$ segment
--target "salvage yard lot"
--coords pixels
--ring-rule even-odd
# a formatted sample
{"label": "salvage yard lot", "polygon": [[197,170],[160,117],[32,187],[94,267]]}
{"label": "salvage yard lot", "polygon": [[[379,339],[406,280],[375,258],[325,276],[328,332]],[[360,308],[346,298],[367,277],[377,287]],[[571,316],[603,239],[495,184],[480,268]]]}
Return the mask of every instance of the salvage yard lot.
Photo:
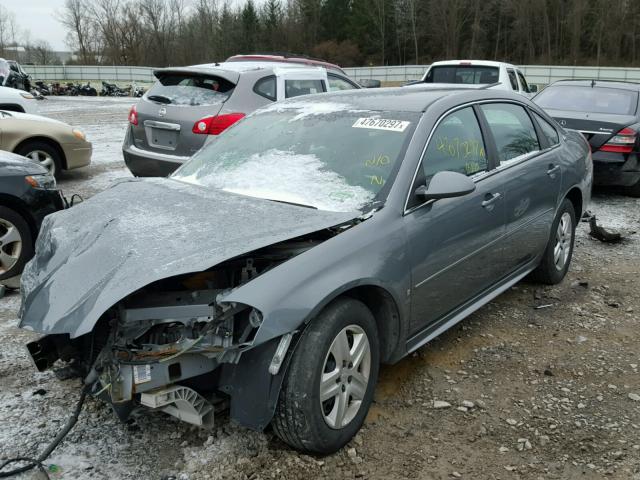
{"label": "salvage yard lot", "polygon": [[[222,414],[211,431],[201,430],[162,414],[145,412],[126,425],[121,424],[106,405],[90,398],[75,428],[48,461],[60,467],[54,478],[207,479],[309,478],[534,479],[640,479],[640,296],[640,235],[630,233],[621,245],[604,244],[590,238],[585,224],[579,225],[574,260],[566,280],[558,286],[542,288],[524,281],[398,365],[383,367],[373,406],[363,429],[349,446],[333,456],[318,458],[297,454],[278,441],[271,432],[257,433],[236,427]],[[79,380],[58,381],[53,373],[36,373],[22,346],[34,336],[16,328],[20,296],[12,293],[0,301],[0,439],[0,459],[41,451],[66,420],[79,394]],[[63,174],[60,184],[66,194],[79,193],[86,198],[106,188],[116,178],[130,176],[122,161],[121,146],[131,99],[56,98],[41,102],[41,113],[82,128],[94,145],[93,164],[88,168]],[[640,229],[640,200],[599,192],[590,207],[604,225],[630,231]],[[23,478],[38,478],[35,472]]]}

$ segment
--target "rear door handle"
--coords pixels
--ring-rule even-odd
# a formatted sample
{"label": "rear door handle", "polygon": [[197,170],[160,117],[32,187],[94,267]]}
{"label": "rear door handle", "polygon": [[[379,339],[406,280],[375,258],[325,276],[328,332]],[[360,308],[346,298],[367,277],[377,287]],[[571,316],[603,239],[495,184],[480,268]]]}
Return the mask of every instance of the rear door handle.
{"label": "rear door handle", "polygon": [[560,166],[558,165],[549,164],[549,168],[547,171],[547,175],[548,175],[552,178],[554,178],[557,171],[558,172],[560,170]]}
{"label": "rear door handle", "polygon": [[485,195],[485,199],[481,204],[483,208],[486,208],[491,207],[492,209],[492,205],[502,197],[503,196],[499,193],[491,194],[493,193],[488,193]]}

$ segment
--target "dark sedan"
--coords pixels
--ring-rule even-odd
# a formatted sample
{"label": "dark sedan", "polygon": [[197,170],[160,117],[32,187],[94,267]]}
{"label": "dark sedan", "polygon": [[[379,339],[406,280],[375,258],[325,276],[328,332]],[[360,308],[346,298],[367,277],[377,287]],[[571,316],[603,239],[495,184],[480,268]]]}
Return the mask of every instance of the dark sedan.
{"label": "dark sedan", "polygon": [[640,84],[609,81],[572,81],[566,80],[557,82],[549,86],[534,98],[534,102],[543,108],[563,127],[580,131],[589,141],[593,153],[594,173],[594,185],[623,187],[627,194],[640,198],[640,115],[639,102]]}
{"label": "dark sedan", "polygon": [[112,404],[121,419],[140,406],[160,410],[197,425],[212,425],[215,410],[229,404],[231,417],[244,426],[261,430],[271,423],[279,438],[301,451],[329,453],[345,445],[360,428],[371,404],[380,363],[394,363],[422,346],[528,275],[548,285],[562,281],[572,259],[576,223],[589,203],[592,170],[589,146],[580,133],[561,130],[542,110],[523,97],[506,91],[407,89],[358,90],[303,97],[265,107],[236,124],[166,179],[135,179],[120,183],[77,207],[46,218],[33,260],[24,271],[21,326],[48,335],[28,345],[38,369],[45,370],[60,358],[81,367],[90,393]]}
{"label": "dark sedan", "polygon": [[0,151],[0,282],[12,287],[17,285],[17,277],[33,254],[35,241],[42,221],[46,215],[64,208],[64,201],[54,179],[45,168],[34,162],[17,155]]}

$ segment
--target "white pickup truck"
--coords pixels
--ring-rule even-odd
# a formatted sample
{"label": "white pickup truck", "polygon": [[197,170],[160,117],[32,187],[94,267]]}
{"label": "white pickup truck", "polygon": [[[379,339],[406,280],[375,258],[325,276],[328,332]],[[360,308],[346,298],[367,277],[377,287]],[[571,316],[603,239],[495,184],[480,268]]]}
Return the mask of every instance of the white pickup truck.
{"label": "white pickup truck", "polygon": [[478,85],[476,86],[492,85],[491,88],[514,91],[528,97],[537,92],[537,86],[528,84],[523,73],[519,68],[507,63],[477,60],[451,60],[434,62],[420,80],[407,84],[410,85],[432,85],[436,86],[449,85]]}

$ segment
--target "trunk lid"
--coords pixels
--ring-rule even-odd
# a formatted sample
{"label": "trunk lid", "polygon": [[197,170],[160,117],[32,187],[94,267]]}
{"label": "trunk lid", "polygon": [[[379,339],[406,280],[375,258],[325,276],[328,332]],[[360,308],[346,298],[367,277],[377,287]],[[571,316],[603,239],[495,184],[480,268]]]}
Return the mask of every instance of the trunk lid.
{"label": "trunk lid", "polygon": [[559,124],[565,128],[576,130],[581,132],[589,142],[593,151],[601,147],[621,130],[626,127],[636,123],[636,117],[632,115],[606,114],[600,113],[595,114],[582,112],[546,109],[547,113],[555,119]]}
{"label": "trunk lid", "polygon": [[220,69],[206,68],[184,68],[180,69],[164,69],[153,71],[158,80],[137,105],[138,125],[132,125],[133,142],[137,148],[157,153],[181,156],[191,156],[203,146],[207,136],[202,134],[194,134],[192,130],[195,123],[203,118],[217,115],[232,94],[239,78],[239,73]]}

